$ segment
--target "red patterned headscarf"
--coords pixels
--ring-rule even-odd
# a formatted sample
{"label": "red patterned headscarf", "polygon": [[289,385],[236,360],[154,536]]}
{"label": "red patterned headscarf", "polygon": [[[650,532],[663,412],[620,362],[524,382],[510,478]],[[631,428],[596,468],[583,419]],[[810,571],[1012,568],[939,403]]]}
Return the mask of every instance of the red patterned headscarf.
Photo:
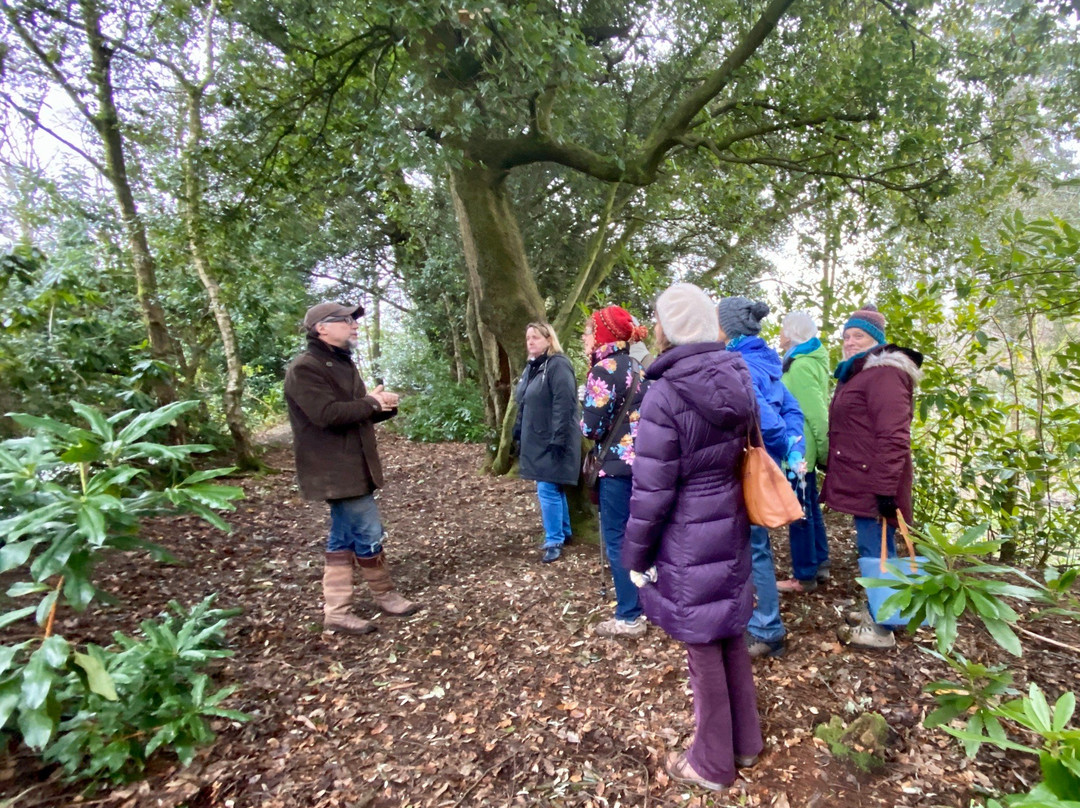
{"label": "red patterned headscarf", "polygon": [[624,309],[618,306],[609,306],[594,312],[591,316],[595,329],[596,344],[604,344],[622,341],[630,343],[643,340],[648,334],[646,327],[635,325],[633,317]]}

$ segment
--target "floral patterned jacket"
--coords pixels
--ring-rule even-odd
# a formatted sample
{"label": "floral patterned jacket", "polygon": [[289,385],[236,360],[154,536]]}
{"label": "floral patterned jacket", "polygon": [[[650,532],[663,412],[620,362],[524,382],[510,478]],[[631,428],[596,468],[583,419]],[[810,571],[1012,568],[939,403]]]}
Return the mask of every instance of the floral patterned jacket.
{"label": "floral patterned jacket", "polygon": [[599,451],[608,434],[631,387],[632,374],[636,372],[639,382],[629,412],[619,427],[618,433],[602,463],[600,476],[630,477],[635,456],[634,442],[637,432],[640,406],[649,385],[642,366],[630,357],[627,342],[620,341],[599,346],[593,355],[593,365],[586,379],[581,424],[582,435],[596,443],[593,451]]}

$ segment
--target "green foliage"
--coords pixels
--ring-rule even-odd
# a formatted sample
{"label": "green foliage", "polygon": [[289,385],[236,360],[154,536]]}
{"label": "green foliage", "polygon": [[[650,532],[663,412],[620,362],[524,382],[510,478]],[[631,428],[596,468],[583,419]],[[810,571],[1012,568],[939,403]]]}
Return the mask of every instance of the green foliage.
{"label": "green foliage", "polygon": [[1060,805],[1069,804],[1060,801],[1080,799],[1080,729],[1067,727],[1074,715],[1076,700],[1074,692],[1064,692],[1052,707],[1039,686],[1032,682],[1026,696],[1006,702],[990,710],[991,717],[1006,720],[1039,738],[1042,745],[1034,747],[1009,740],[999,722],[986,726],[985,731],[970,724],[963,730],[945,726],[945,731],[965,742],[968,754],[973,756],[982,744],[988,743],[999,748],[1015,750],[1038,755],[1044,780],[1038,788],[1019,800],[1006,799],[1008,805]]}
{"label": "green foliage", "polygon": [[170,616],[140,623],[140,638],[114,633],[115,646],[104,649],[92,644],[81,654],[56,634],[41,641],[32,652],[33,640],[0,649],[0,727],[14,732],[47,761],[59,764],[72,779],[121,781],[137,777],[156,749],[171,749],[184,765],[190,762],[197,747],[210,743],[214,737],[207,720],[216,717],[245,722],[245,714],[220,706],[236,687],[214,689],[208,676],[200,671],[212,661],[233,654],[222,647],[224,627],[234,613],[212,608],[214,596],[209,596],[188,612],[174,601],[169,603]]}
{"label": "green foliage", "polygon": [[890,322],[890,338],[926,353],[914,429],[917,523],[988,523],[1006,558],[1027,560],[1040,567],[1069,554],[1077,545],[1071,505],[1080,495],[1080,478],[1075,461],[1080,451],[1080,420],[1074,416],[1080,399],[1080,348],[1075,325],[1080,316],[1077,258],[1080,254],[1080,230],[1058,218],[1027,220],[1018,212],[1003,220],[993,243],[973,237],[954,280],[919,281],[910,291],[894,290],[883,307]]}
{"label": "green foliage", "polygon": [[830,751],[835,757],[849,760],[860,770],[866,772],[877,770],[884,766],[885,750],[889,726],[882,715],[872,712],[860,715],[847,725],[840,716],[832,716],[828,724],[820,724],[816,727],[814,735],[828,744]]}
{"label": "green foliage", "polygon": [[[140,518],[170,512],[192,512],[220,529],[229,529],[215,511],[233,508],[241,489],[212,482],[230,469],[180,472],[192,455],[211,448],[198,445],[166,446],[147,439],[198,405],[194,402],[180,402],[138,415],[129,410],[107,417],[95,408],[73,401],[71,405],[87,425],[75,426],[43,416],[12,414],[13,421],[36,434],[0,443],[0,571],[21,574],[5,593],[11,600],[40,595],[37,604],[9,610],[0,615],[0,628],[33,616],[44,636],[0,648],[0,728],[15,733],[25,744],[64,766],[71,776],[120,779],[136,774],[156,748],[172,748],[185,764],[196,747],[212,739],[206,716],[242,717],[219,706],[231,690],[210,691],[209,679],[197,669],[227,653],[220,646],[227,613],[211,608],[212,596],[189,613],[170,603],[174,616],[161,623],[143,622],[141,641],[115,634],[120,651],[89,646],[83,654],[52,630],[55,615],[61,604],[83,611],[98,594],[92,579],[94,567],[107,550],[145,548],[162,557],[163,552],[137,537]],[[153,486],[156,478],[167,481],[160,490]]]}
{"label": "green foliage", "polygon": [[[952,648],[956,640],[959,618],[967,611],[973,611],[997,643],[1016,656],[1021,656],[1020,641],[1011,627],[1018,619],[1018,614],[1005,602],[1004,597],[1026,600],[1041,598],[1041,591],[1034,586],[1027,587],[1005,582],[1004,576],[1015,575],[1027,580],[1027,576],[1008,566],[987,563],[979,559],[998,551],[1002,541],[984,541],[989,526],[984,524],[969,529],[954,538],[935,525],[928,525],[923,533],[916,532],[916,545],[926,561],[914,570],[905,559],[897,559],[886,565],[901,583],[880,608],[879,617],[887,618],[897,613],[908,619],[908,628],[912,632],[925,620],[935,628],[938,651],[944,652]],[[866,577],[857,579],[860,584],[869,588],[894,586],[895,581]]]}
{"label": "green foliage", "polygon": [[456,384],[447,382],[424,391],[407,395],[401,399],[400,412],[395,428],[410,440],[425,442],[455,441],[460,442],[482,442],[490,438],[490,431],[484,422],[483,404],[476,384]]}
{"label": "green foliage", "polygon": [[[926,560],[919,570],[911,570],[902,558],[891,565],[897,581],[861,577],[858,582],[867,587],[890,585],[898,590],[880,607],[891,614],[897,611],[909,618],[908,629],[913,631],[925,618],[936,630],[937,650],[927,652],[950,667],[960,681],[938,680],[923,686],[939,705],[924,720],[927,727],[938,727],[963,742],[966,754],[973,757],[983,744],[1038,755],[1044,781],[1026,794],[1005,798],[1005,805],[1061,806],[1080,795],[1080,729],[1068,726],[1075,712],[1075,693],[1066,691],[1051,708],[1039,685],[1030,682],[1027,696],[1004,700],[1018,693],[1012,688],[1013,677],[1004,665],[988,666],[968,660],[954,650],[958,622],[965,614],[976,617],[1000,646],[1017,657],[1023,652],[1015,629],[1021,618],[1005,599],[1049,604],[1047,611],[1034,613],[1034,618],[1050,613],[1076,618],[1078,614],[1069,588],[1077,577],[1072,571],[1064,574],[1046,573],[1045,585],[1006,565],[989,563],[987,559],[1000,550],[1002,540],[986,540],[989,526],[983,523],[954,537],[933,525],[916,536],[916,545]],[[1018,742],[1009,736],[1018,730],[1041,739],[1038,746]],[[1007,582],[1010,577],[1024,581],[1023,586]]]}
{"label": "green foliage", "polygon": [[[142,409],[148,408],[149,374],[137,366],[142,358],[138,345],[144,339],[133,304],[124,301],[124,283],[114,270],[105,265],[87,234],[70,226],[59,234],[59,252],[51,261],[36,249],[19,248],[0,258],[0,376],[5,380],[0,395],[0,407],[66,418],[72,414],[66,403],[74,397],[98,406],[116,406],[116,401]],[[11,435],[12,424],[0,420],[0,435]]]}
{"label": "green foliage", "polygon": [[[239,488],[214,484],[212,480],[232,470],[223,468],[193,472],[157,491],[151,487],[152,470],[178,475],[179,466],[193,455],[213,448],[202,445],[169,446],[144,440],[151,433],[164,427],[197,406],[197,402],[179,402],[136,416],[130,409],[107,417],[94,408],[73,401],[71,406],[88,425],[80,428],[47,417],[15,414],[10,417],[23,428],[37,430],[33,437],[7,440],[0,444],[0,516],[5,517],[0,523],[0,573],[24,567],[31,581],[17,584],[7,593],[12,597],[46,593],[38,605],[0,617],[0,625],[34,612],[40,626],[59,599],[82,611],[96,595],[91,578],[94,565],[104,550],[150,547],[136,535],[140,518],[173,511],[194,513],[221,530],[229,528],[215,511],[233,508],[232,501],[243,495]],[[61,575],[62,589],[54,589],[47,580]]]}
{"label": "green foliage", "polygon": [[401,399],[399,416],[390,422],[394,429],[412,440],[427,442],[455,441],[482,442],[490,438],[490,429],[485,423],[483,402],[477,385],[471,382],[459,383],[451,380],[451,369],[447,360],[416,326],[412,319],[408,319],[397,329],[384,335],[387,347],[381,361],[387,384],[408,391]]}

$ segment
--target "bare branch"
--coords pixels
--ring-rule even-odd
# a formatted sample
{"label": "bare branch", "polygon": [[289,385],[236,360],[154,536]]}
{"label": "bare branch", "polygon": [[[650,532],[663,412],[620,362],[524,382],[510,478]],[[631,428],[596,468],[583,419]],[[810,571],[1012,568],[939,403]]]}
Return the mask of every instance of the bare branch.
{"label": "bare branch", "polygon": [[66,139],[58,133],[41,123],[37,113],[22,106],[6,92],[0,91],[0,97],[13,109],[34,126],[35,129],[48,135],[83,158],[96,170],[104,176],[108,176],[106,166],[83,149]]}

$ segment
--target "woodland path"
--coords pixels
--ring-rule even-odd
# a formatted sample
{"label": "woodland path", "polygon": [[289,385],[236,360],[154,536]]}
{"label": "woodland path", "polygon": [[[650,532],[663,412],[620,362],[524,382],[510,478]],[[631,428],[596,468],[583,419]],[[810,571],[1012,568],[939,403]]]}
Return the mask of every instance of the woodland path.
{"label": "woodland path", "polygon": [[[236,529],[229,537],[186,517],[148,523],[145,535],[167,547],[184,563],[166,568],[134,553],[114,557],[101,567],[101,583],[118,601],[87,616],[63,615],[59,630],[68,638],[107,643],[113,630],[134,631],[139,620],[156,615],[170,598],[189,604],[218,591],[218,606],[245,608],[230,624],[230,646],[237,653],[216,671],[221,682],[241,685],[228,704],[253,715],[249,724],[218,724],[219,739],[185,770],[163,759],[143,781],[81,798],[19,752],[1,762],[0,797],[31,789],[16,805],[225,806],[380,808],[392,806],[735,806],[965,806],[983,790],[1019,790],[1039,776],[1032,760],[984,748],[972,763],[946,734],[921,728],[921,720],[933,706],[920,687],[945,672],[905,635],[896,651],[874,655],[841,649],[833,632],[856,595],[853,539],[846,519],[830,517],[834,581],[811,596],[783,598],[784,618],[791,637],[787,656],[756,663],[759,703],[767,747],[761,761],[726,792],[706,794],[669,782],[661,763],[665,751],[685,747],[694,729],[683,648],[654,627],[641,642],[595,639],[590,630],[612,610],[599,596],[603,578],[596,544],[574,544],[555,565],[539,564],[540,522],[531,483],[480,476],[481,446],[412,443],[385,431],[379,436],[388,476],[380,504],[389,533],[386,546],[400,590],[427,607],[404,621],[378,617],[379,632],[361,637],[322,635],[320,589],[327,507],[298,497],[289,447],[272,446],[266,459],[278,472],[236,480],[248,495],[229,519]],[[814,727],[836,713],[848,719],[867,708],[883,713],[893,730],[887,767],[877,774],[859,774],[813,738]],[[1053,698],[1065,687],[1077,689],[1078,659],[1057,649],[1030,646],[1021,661]],[[1001,654],[970,626],[961,630],[968,658],[997,659]],[[774,537],[780,573],[787,570],[786,531]],[[357,612],[369,618],[375,611],[365,592],[358,589]],[[1077,626],[1059,627],[1057,637],[1077,645]]]}

